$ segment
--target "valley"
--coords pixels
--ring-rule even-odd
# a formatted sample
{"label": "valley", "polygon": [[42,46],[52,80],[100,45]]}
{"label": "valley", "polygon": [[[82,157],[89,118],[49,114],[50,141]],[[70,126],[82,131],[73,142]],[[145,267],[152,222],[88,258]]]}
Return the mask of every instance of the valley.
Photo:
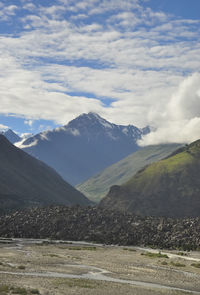
{"label": "valley", "polygon": [[74,0],[9,0],[0,0],[0,221],[0,295],[200,295],[200,48],[200,0]]}
{"label": "valley", "polygon": [[[79,191],[67,182],[53,169],[10,143],[4,136],[0,134],[0,156],[1,160],[0,183],[0,238],[0,295],[22,294],[59,295],[70,294],[91,295],[114,294],[156,295],[200,294],[200,231],[199,202],[200,140],[184,146],[175,144],[152,146],[140,149],[136,146],[137,138],[142,136],[143,131],[133,126],[127,127],[110,123],[95,114],[90,113],[87,115],[83,114],[63,128],[37,135],[37,139],[46,150],[59,134],[65,143],[61,148],[69,147],[69,137],[77,149],[73,149],[75,159],[83,145],[80,140],[84,139],[87,143],[81,156],[87,164],[81,173],[89,168],[85,151],[93,150],[98,161],[102,159],[102,149],[95,149],[104,134],[108,158],[117,141],[120,153],[125,136],[130,150],[126,150],[126,157],[120,160],[122,155],[116,155],[115,164],[107,168],[78,187]],[[73,166],[67,157],[61,157],[63,167],[75,168],[77,180],[79,169],[72,158]],[[91,134],[90,138],[86,136],[87,129]],[[28,144],[35,146],[29,137]],[[67,153],[71,160],[71,152]],[[90,153],[91,166],[93,161]],[[57,152],[58,157],[63,153]]]}
{"label": "valley", "polygon": [[[162,295],[200,294],[200,252],[190,251],[192,252],[167,251],[136,247],[108,246],[78,242],[42,240],[16,239],[1,239],[0,244],[0,289],[11,290],[10,293],[2,292],[1,294],[36,294],[47,295],[53,294],[57,295],[72,294],[90,295],[107,294],[112,295],[116,294],[153,295],[164,294]],[[12,289],[16,290],[18,287],[19,293],[12,293]]]}

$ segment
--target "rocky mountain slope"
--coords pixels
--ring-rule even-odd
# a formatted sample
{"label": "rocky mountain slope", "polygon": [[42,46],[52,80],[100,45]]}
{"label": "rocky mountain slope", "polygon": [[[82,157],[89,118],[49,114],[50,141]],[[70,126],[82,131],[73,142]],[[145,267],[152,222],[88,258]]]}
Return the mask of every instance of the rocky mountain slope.
{"label": "rocky mountain slope", "polygon": [[152,215],[157,216],[182,217],[187,216],[193,217],[200,216],[200,144],[200,140],[199,140],[187,146],[181,148],[165,159],[152,164],[148,166],[140,171],[126,183],[120,186],[113,186],[106,197],[101,201],[100,206],[113,209],[127,211],[146,216]]}
{"label": "rocky mountain slope", "polygon": [[93,175],[137,150],[138,149],[137,140],[140,139],[143,134],[149,132],[149,128],[140,129],[134,126],[124,126],[112,124],[93,112],[88,114],[83,114],[70,122],[66,126],[50,131],[40,133],[24,141],[20,147],[26,152],[43,161],[56,170],[62,177],[73,185],[78,184],[86,180]]}
{"label": "rocky mountain slope", "polygon": [[81,184],[80,184],[75,187],[91,200],[97,203],[104,197],[105,197],[109,190],[111,186],[116,185],[120,185],[124,183],[130,179],[138,170],[147,165],[151,163],[159,160],[164,158],[171,153],[181,146],[180,144],[164,144],[162,145],[148,146],[141,149],[133,153],[127,157],[116,163],[108,167],[104,170]]}
{"label": "rocky mountain slope", "polygon": [[12,145],[3,135],[0,135],[0,213],[12,209],[33,206],[55,204],[63,204],[68,205],[77,204],[88,205],[90,202],[86,197],[67,183],[51,168],[45,164]]}
{"label": "rocky mountain slope", "polygon": [[10,238],[42,238],[96,242],[106,244],[133,245],[138,245],[151,246],[159,248],[175,248],[187,250],[194,249],[192,250],[200,249],[200,218],[175,219],[169,218],[147,217],[145,218],[136,216],[125,212],[109,211],[101,208],[89,207],[85,208],[78,206],[69,208],[62,206],[56,207],[52,206],[47,208],[35,208],[22,211],[18,211],[10,215],[0,217],[0,236]]}

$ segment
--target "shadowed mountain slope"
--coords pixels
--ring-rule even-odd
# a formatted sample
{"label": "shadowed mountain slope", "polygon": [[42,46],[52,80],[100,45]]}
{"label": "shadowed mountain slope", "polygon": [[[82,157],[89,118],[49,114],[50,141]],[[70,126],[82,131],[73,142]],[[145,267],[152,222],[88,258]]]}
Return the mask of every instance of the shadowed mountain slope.
{"label": "shadowed mountain slope", "polygon": [[13,144],[20,141],[21,139],[17,134],[10,129],[9,129],[6,131],[0,133],[3,135]]}
{"label": "shadowed mountain slope", "polygon": [[88,114],[83,114],[70,122],[66,126],[49,131],[43,132],[32,137],[23,142],[23,145],[19,146],[20,148],[37,158],[43,161],[53,168],[66,180],[73,185],[78,184],[86,180],[90,177],[114,163],[120,160],[126,156],[134,152],[139,148],[136,142],[143,134],[148,132],[149,128],[140,129],[134,126],[124,126],[112,124],[93,112]]}
{"label": "shadowed mountain slope", "polygon": [[115,186],[111,187],[109,192],[105,199],[104,198],[100,204],[102,207],[128,211],[147,216],[148,215],[160,216],[179,217],[191,216],[192,217],[200,216],[200,139],[188,146],[181,148],[165,159],[150,165],[140,171],[126,183],[120,186]]}
{"label": "shadowed mountain slope", "polygon": [[147,165],[151,163],[159,160],[164,158],[171,153],[181,146],[180,144],[164,144],[162,145],[148,146],[137,151],[127,157],[107,168],[98,174],[92,177],[85,182],[75,187],[90,199],[95,202],[99,202],[108,192],[110,187],[114,185],[120,185],[124,183],[130,179],[138,170]]}
{"label": "shadowed mountain slope", "polygon": [[82,194],[64,181],[54,170],[45,164],[12,145],[3,135],[0,135],[0,212],[2,212],[11,209],[40,205],[58,204],[70,205],[79,204],[86,205],[90,203],[88,199]]}

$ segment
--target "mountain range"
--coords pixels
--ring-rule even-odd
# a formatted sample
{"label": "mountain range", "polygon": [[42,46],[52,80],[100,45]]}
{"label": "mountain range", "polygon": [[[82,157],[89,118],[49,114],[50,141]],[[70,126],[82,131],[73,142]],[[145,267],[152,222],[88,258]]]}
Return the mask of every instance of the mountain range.
{"label": "mountain range", "polygon": [[63,180],[56,172],[56,171],[49,167],[45,164],[24,152],[13,145],[2,135],[0,135],[0,205],[0,213],[4,212],[11,209],[16,209],[33,206],[44,206],[53,204],[72,205],[78,204],[83,205],[89,205],[91,203],[85,196]]}
{"label": "mountain range", "polygon": [[116,185],[111,187],[109,192],[105,198],[100,203],[100,207],[116,209],[116,210],[132,212],[132,213],[145,216],[154,216],[183,217],[198,217],[200,213],[200,140],[199,140],[177,150],[166,158],[157,162],[153,163],[137,172],[130,180],[120,186]]}
{"label": "mountain range", "polygon": [[180,144],[163,144],[161,145],[149,146],[142,148],[128,156],[116,163],[108,167],[104,170],[97,174],[81,184],[77,185],[76,188],[80,191],[92,201],[98,203],[102,198],[106,196],[111,186],[116,185],[120,185],[124,183],[130,179],[135,173],[143,167],[151,163],[159,160],[164,158],[181,146]]}
{"label": "mountain range", "polygon": [[137,142],[142,136],[150,131],[149,127],[141,129],[131,125],[125,126],[113,124],[102,118],[97,114],[90,112],[91,113],[81,115],[64,126],[50,131],[46,131],[31,137],[24,141],[20,147],[26,152],[28,153],[52,167],[66,180],[73,185],[76,185],[86,180],[100,171],[120,160],[139,149]]}

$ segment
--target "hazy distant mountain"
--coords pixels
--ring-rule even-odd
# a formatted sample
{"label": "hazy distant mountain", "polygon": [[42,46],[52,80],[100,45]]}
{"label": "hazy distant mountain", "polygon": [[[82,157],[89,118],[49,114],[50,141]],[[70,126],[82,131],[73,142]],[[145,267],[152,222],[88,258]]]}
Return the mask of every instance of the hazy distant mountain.
{"label": "hazy distant mountain", "polygon": [[181,217],[196,217],[200,216],[200,140],[199,140],[187,146],[179,149],[167,158],[150,165],[140,171],[126,183],[120,186],[113,186],[106,197],[101,201],[100,206],[119,210],[132,212],[136,214],[149,216],[150,215],[158,216]]}
{"label": "hazy distant mountain", "polygon": [[50,131],[43,132],[32,137],[23,142],[22,149],[32,155],[48,164],[50,166],[56,169],[62,176],[65,179],[72,184],[77,184],[82,182],[105,168],[137,150],[139,148],[136,142],[143,134],[148,132],[148,128],[140,129],[131,125],[125,126],[113,124],[100,117],[100,116],[94,113],[87,114],[83,114],[70,122],[66,126]]}
{"label": "hazy distant mountain", "polygon": [[12,145],[3,135],[0,135],[0,212],[2,212],[10,209],[21,208],[31,206],[36,206],[54,204],[72,205],[77,204],[87,205],[91,202],[82,194],[64,181],[54,170],[45,164]]}
{"label": "hazy distant mountain", "polygon": [[0,133],[2,134],[13,144],[20,141],[21,139],[17,134],[10,129],[6,130],[8,131],[4,131]]}
{"label": "hazy distant mountain", "polygon": [[110,187],[114,185],[120,185],[124,183],[130,179],[138,170],[147,165],[154,162],[164,158],[165,157],[170,154],[182,145],[178,144],[164,144],[162,145],[148,146],[141,149],[135,152],[127,157],[116,163],[108,167],[104,170],[89,179],[85,182],[76,186],[77,189],[90,199],[95,202],[99,202],[108,192]]}

